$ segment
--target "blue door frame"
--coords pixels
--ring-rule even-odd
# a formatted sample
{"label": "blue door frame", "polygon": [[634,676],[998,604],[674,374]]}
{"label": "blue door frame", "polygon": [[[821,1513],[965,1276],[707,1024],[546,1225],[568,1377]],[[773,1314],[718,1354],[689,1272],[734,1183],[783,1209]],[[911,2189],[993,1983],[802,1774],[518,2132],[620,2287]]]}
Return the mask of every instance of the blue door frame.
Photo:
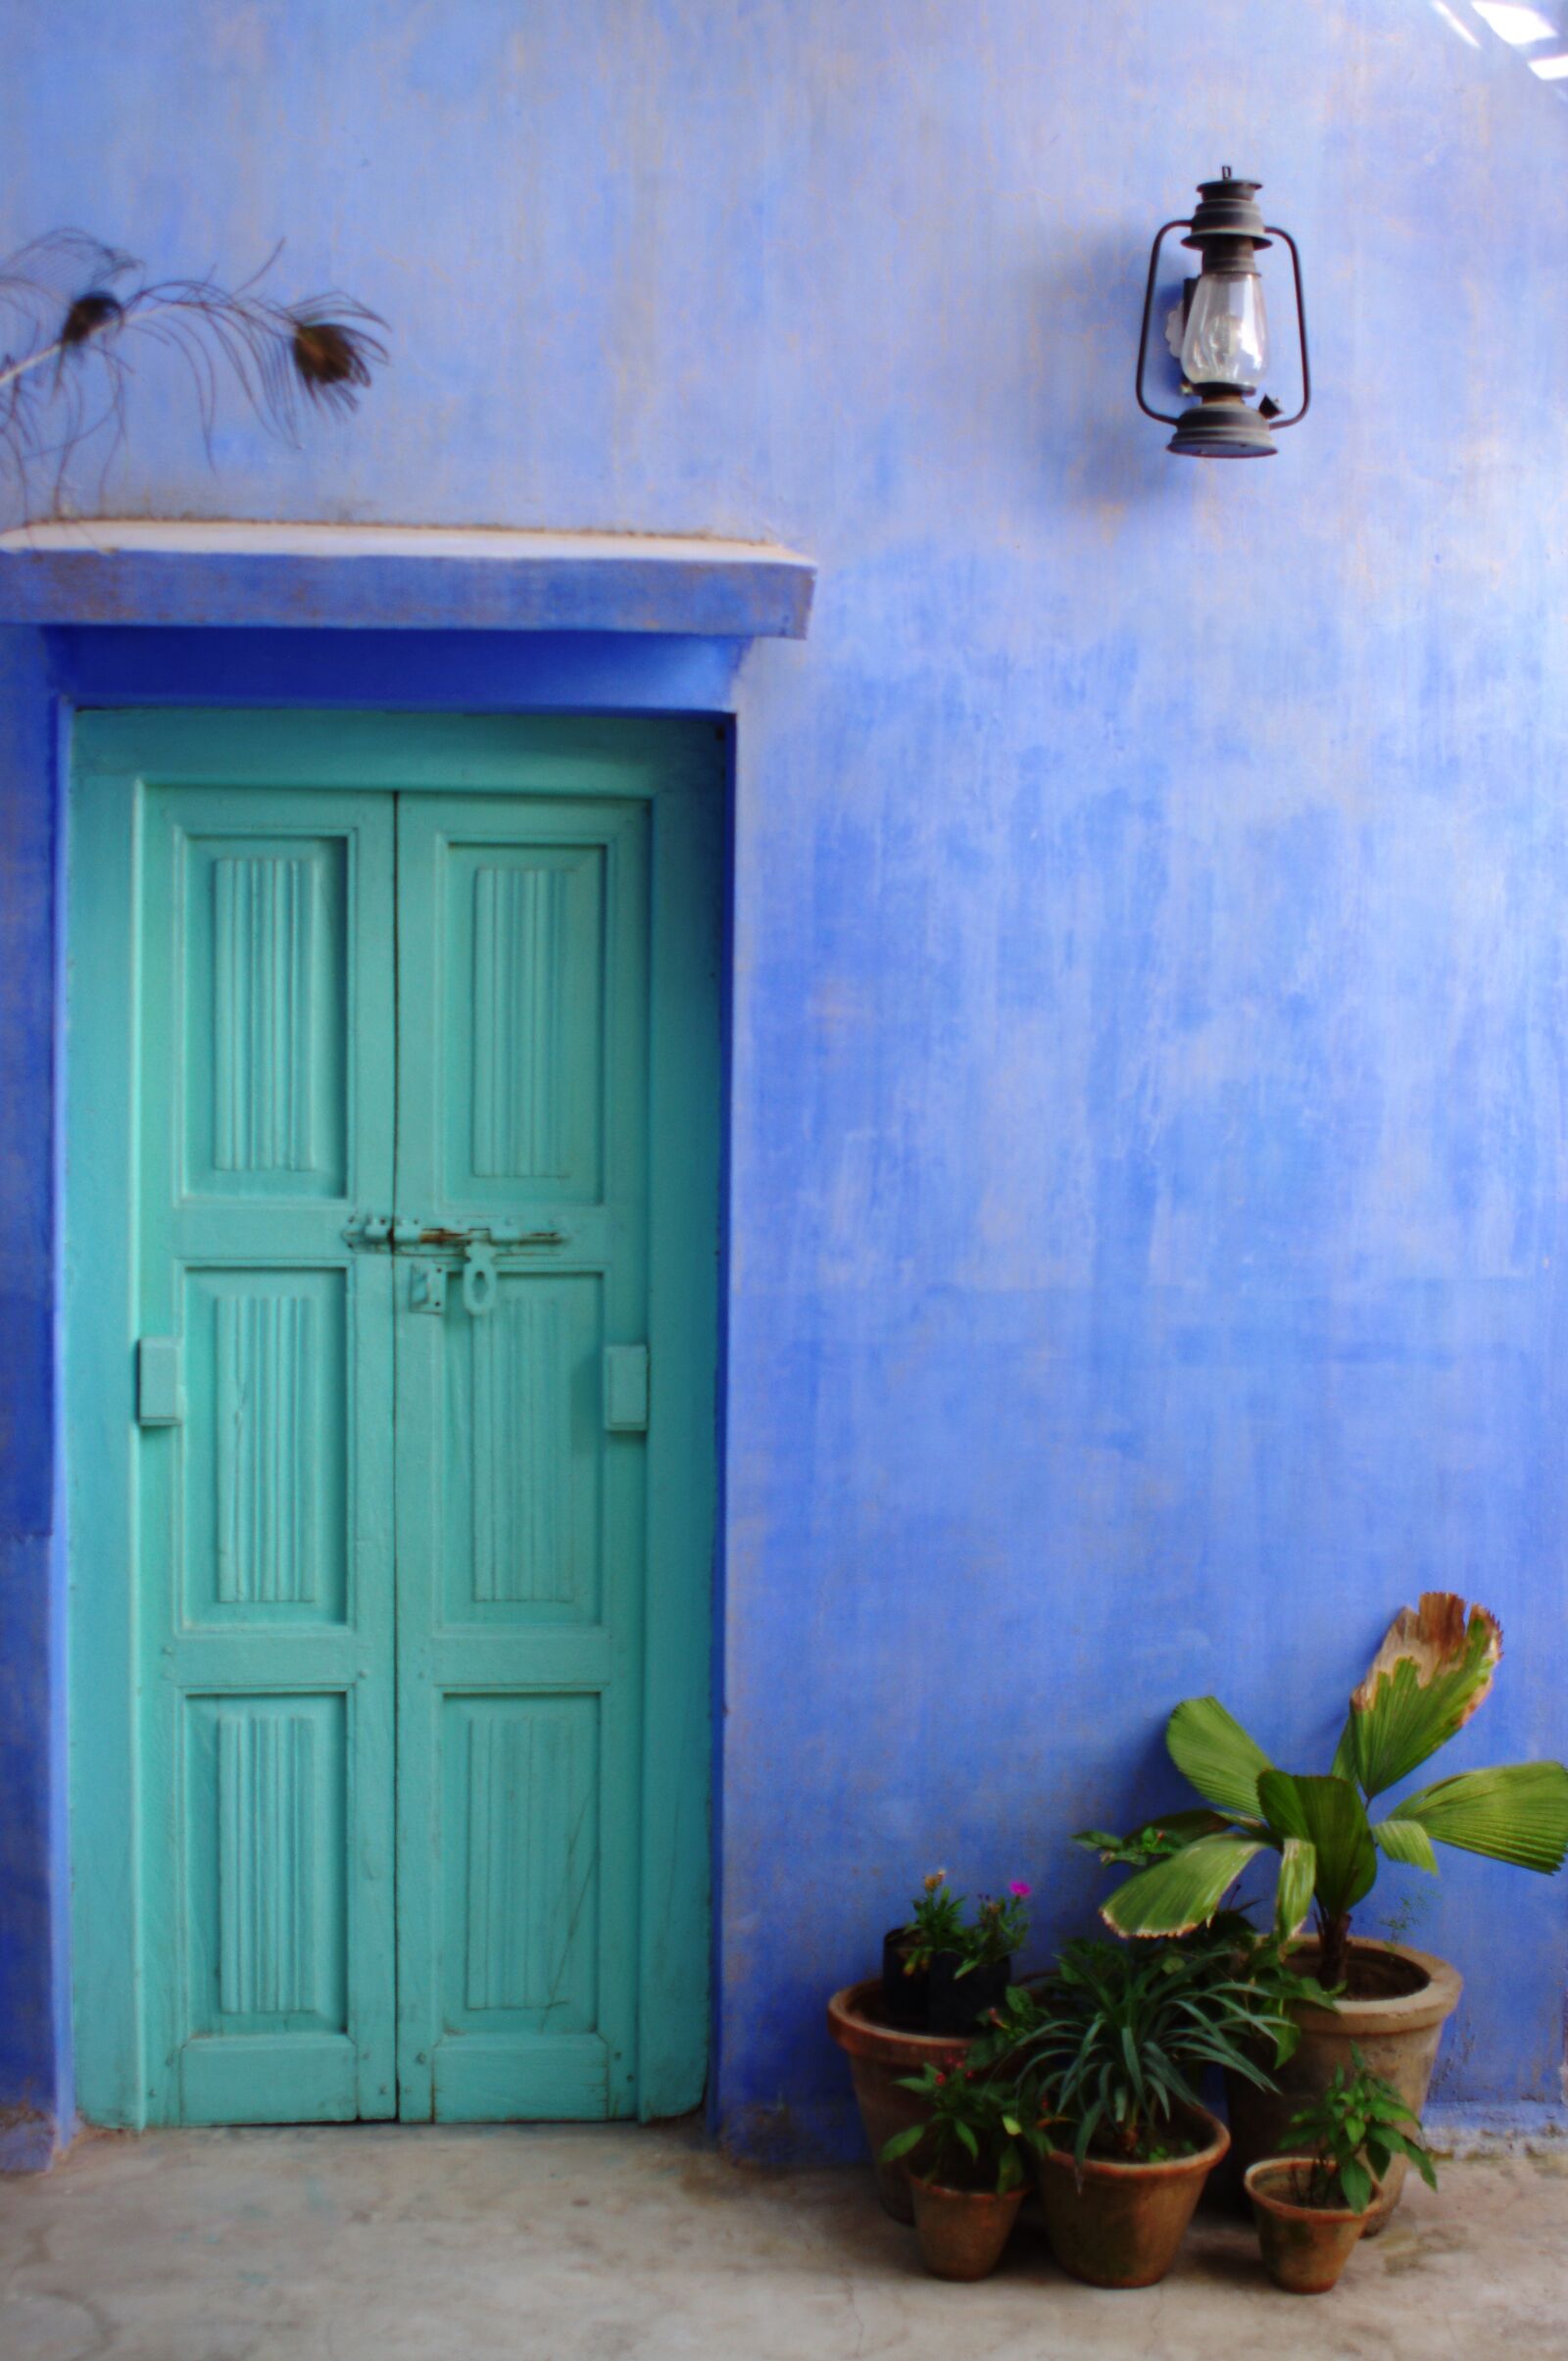
{"label": "blue door frame", "polygon": [[[92,1996],[79,2012],[85,2106],[97,2120],[141,2121],[146,2077],[124,2075],[124,2062],[135,2053],[121,1946],[119,1959],[93,1936],[93,1922],[139,1923],[134,1862],[87,1810],[74,1834],[78,1992]],[[683,2111],[700,2096],[709,2044],[670,2043],[665,2029],[680,2016],[674,1993],[708,1984],[710,1856],[708,1845],[669,1830],[663,1865],[676,1900],[662,1929],[644,1941],[642,2063],[638,2109],[645,2117]],[[676,1007],[708,1006],[707,1040],[693,1062],[687,1037],[679,1059],[665,1058],[663,1087],[668,1098],[677,1067],[696,1082],[695,1094],[683,1108],[671,1097],[664,1117],[672,1136],[693,1126],[710,1139],[715,1234],[718,1238],[718,1173],[722,1101],[723,824],[728,727],[718,715],[698,724],[688,713],[678,734],[692,744],[705,739],[713,825],[703,860],[710,929],[694,945],[688,929],[665,927],[665,956],[685,970],[668,976]],[[650,1697],[662,1691],[663,1752],[700,1749],[703,1780],[710,1778],[708,1688],[712,1628],[710,1584],[717,1479],[716,1408],[681,1440],[669,1464],[707,1469],[696,1490],[697,1511],[706,1533],[696,1548],[689,1527],[685,1559],[701,1580],[665,1586],[650,1626]],[[120,697],[126,640],[135,640],[138,676],[150,703],[168,704],[178,677],[208,669],[195,659],[213,657],[213,640],[203,633],[59,633],[61,672],[86,703],[96,680],[100,694]],[[394,670],[406,697],[410,677],[421,680],[420,711],[449,713],[454,689],[472,683],[473,648],[432,636],[421,665],[409,663],[424,634],[387,634],[387,647],[367,646],[364,635],[346,635],[354,661],[336,665],[337,684],[354,699]],[[323,635],[229,633],[219,652],[227,684],[263,679],[275,706],[296,706],[289,687],[314,684],[318,699]],[[104,1229],[115,1230],[112,1186],[102,1174],[69,1174],[67,1188],[67,1302],[82,1304],[111,1277],[97,1243]],[[507,648],[514,661],[489,679],[493,695],[510,706],[527,678],[557,706],[578,702],[570,693],[575,671],[570,650],[534,641]],[[106,1680],[113,1686],[114,1638],[102,1621],[82,1617],[75,1629],[76,1696],[94,1696],[94,1749],[124,1743],[124,1703],[101,1719],[97,1700]],[[682,705],[697,687],[715,699],[726,668],[725,651],[696,644],[660,650],[670,703]],[[142,714],[126,729],[162,737],[159,775],[178,776],[182,739],[199,772],[201,719],[194,713]],[[710,1338],[719,1334],[719,1257],[711,1254],[685,1296],[680,1317],[705,1322]],[[73,1068],[67,1040],[68,1107],[79,1110],[87,1095],[123,1089],[123,1066],[117,1081],[113,1058]],[[75,1402],[73,1368],[67,1366],[72,1432],[113,1444],[113,1432],[101,1436],[102,1405]],[[250,719],[263,749],[299,725],[296,713],[255,712]],[[601,672],[607,655],[602,639],[595,636],[580,653],[592,671]],[[503,745],[508,724],[500,717],[470,724]],[[76,1547],[83,1531],[82,1502],[73,1488]],[[118,2043],[119,2066],[106,2062]],[[689,1478],[674,1488],[690,1494]],[[95,720],[95,737],[109,726]],[[192,684],[192,704],[203,694]]]}

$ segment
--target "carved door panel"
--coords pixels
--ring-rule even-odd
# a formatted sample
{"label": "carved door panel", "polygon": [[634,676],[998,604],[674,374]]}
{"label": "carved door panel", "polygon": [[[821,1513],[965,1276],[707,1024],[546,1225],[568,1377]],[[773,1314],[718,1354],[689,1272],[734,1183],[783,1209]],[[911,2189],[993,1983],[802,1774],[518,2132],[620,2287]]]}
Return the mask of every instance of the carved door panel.
{"label": "carved door panel", "polygon": [[403,2115],[457,2120],[627,2114],[636,2098],[637,1884],[647,1330],[648,812],[643,803],[408,796],[399,802],[399,1212],[397,1394],[400,1854],[399,2081]]}
{"label": "carved door panel", "polygon": [[139,1349],[139,1640],[145,1773],[140,1800],[141,1866],[146,1901],[144,2039],[149,2119],[194,2122],[327,2120],[394,2114],[394,1728],[391,1274],[389,1258],[355,1253],[344,1233],[351,1201],[391,1202],[393,1175],[393,798],[190,787],[146,790],[142,866],[139,1239],[134,1283]]}

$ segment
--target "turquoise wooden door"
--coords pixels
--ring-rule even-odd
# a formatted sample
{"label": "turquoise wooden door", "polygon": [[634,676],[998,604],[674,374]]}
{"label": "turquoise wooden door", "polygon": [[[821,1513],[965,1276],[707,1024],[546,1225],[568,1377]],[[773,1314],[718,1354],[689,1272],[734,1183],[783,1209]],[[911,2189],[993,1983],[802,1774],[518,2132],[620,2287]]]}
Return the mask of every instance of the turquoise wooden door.
{"label": "turquoise wooden door", "polygon": [[[69,1362],[73,1402],[104,1451],[73,1474],[81,1562],[74,1725],[79,1896],[116,1878],[129,1903],[129,1949],[89,1910],[78,1929],[82,2105],[104,2122],[581,2118],[676,2111],[700,2097],[704,2056],[704,1752],[716,1215],[716,817],[710,734],[616,726],[110,715],[80,725],[72,929],[127,976],[128,993],[74,990],[73,1235],[87,1217],[102,1283],[76,1296]],[[122,1145],[130,1180],[121,1221],[134,1398],[116,1411],[106,1178]],[[130,1657],[124,1746],[106,1697],[118,1634]],[[121,1522],[132,1541],[131,1613],[112,1540]],[[134,1086],[103,1088],[122,1039]]]}

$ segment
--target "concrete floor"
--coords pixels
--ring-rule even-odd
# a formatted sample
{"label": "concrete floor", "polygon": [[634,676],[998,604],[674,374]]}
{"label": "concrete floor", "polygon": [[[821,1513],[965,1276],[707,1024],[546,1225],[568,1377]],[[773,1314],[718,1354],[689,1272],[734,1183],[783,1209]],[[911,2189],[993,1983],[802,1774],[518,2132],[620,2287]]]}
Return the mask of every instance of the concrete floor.
{"label": "concrete floor", "polygon": [[1448,2163],[1436,2197],[1417,2186],[1384,2238],[1360,2250],[1334,2295],[1293,2300],[1269,2288],[1245,2226],[1200,2216],[1173,2276],[1158,2289],[1113,2295],[1081,2287],[1054,2270],[1036,2236],[1021,2232],[996,2279],[969,2289],[924,2277],[912,2236],[880,2214],[865,2172],[775,2173],[730,2166],[685,2130],[356,2128],[176,2133],[86,2139],[52,2175],[0,2182],[0,2355],[6,2361],[445,2361],[503,2354],[510,2361],[665,2361],[699,2355],[721,2361],[1348,2361],[1568,2357],[1568,2153]]}

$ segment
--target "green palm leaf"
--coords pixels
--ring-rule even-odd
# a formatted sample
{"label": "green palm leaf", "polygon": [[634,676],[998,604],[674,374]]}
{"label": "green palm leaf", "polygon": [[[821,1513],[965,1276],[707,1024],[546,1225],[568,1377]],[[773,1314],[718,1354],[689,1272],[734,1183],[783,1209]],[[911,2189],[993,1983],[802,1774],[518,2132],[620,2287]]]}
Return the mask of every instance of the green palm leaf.
{"label": "green palm leaf", "polygon": [[1315,1845],[1307,1839],[1292,1836],[1286,1839],[1276,1899],[1276,1933],[1281,1942],[1287,1941],[1298,1931],[1310,1910],[1317,1870],[1317,1857]]}
{"label": "green palm leaf", "polygon": [[1438,1864],[1429,1834],[1421,1824],[1397,1812],[1371,1827],[1374,1840],[1388,1858],[1437,1874]]}
{"label": "green palm leaf", "polygon": [[1448,1592],[1423,1594],[1418,1609],[1403,1608],[1393,1622],[1365,1678],[1352,1694],[1349,1714],[1335,1761],[1335,1772],[1355,1777],[1369,1797],[1396,1785],[1469,1721],[1489,1694],[1501,1650],[1501,1630],[1488,1610]]}
{"label": "green palm leaf", "polygon": [[1545,1874],[1557,1872],[1568,1852],[1568,1769],[1554,1761],[1491,1767],[1458,1774],[1400,1801],[1398,1820],[1416,1823],[1439,1842]]}
{"label": "green palm leaf", "polygon": [[1255,1816],[1258,1810],[1257,1792],[1259,1775],[1271,1768],[1269,1758],[1216,1697],[1210,1696],[1185,1700],[1174,1709],[1167,1726],[1167,1747],[1177,1767],[1206,1800],[1224,1811]]}
{"label": "green palm leaf", "polygon": [[1115,1891],[1102,1909],[1102,1919],[1123,1935],[1183,1935],[1210,1919],[1243,1870],[1265,1847],[1262,1840],[1236,1833],[1201,1837],[1174,1856],[1136,1873]]}
{"label": "green palm leaf", "polygon": [[1331,1919],[1348,1912],[1371,1890],[1377,1875],[1377,1855],[1363,1803],[1350,1783],[1335,1776],[1306,1776],[1269,1770],[1258,1781],[1259,1801],[1272,1831],[1281,1842],[1293,1838],[1311,1844],[1315,1853],[1315,1899]]}

